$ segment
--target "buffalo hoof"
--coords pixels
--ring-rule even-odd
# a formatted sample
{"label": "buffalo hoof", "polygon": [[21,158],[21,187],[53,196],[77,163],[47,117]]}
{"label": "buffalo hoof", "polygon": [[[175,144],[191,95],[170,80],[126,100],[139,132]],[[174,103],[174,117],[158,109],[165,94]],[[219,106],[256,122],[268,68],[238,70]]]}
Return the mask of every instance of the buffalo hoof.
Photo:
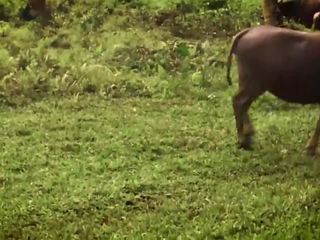
{"label": "buffalo hoof", "polygon": [[316,150],[313,148],[307,148],[306,151],[307,155],[310,156],[315,156],[316,154]]}
{"label": "buffalo hoof", "polygon": [[241,149],[248,150],[252,150],[252,138],[248,136],[245,137],[241,139],[239,139],[238,146]]}

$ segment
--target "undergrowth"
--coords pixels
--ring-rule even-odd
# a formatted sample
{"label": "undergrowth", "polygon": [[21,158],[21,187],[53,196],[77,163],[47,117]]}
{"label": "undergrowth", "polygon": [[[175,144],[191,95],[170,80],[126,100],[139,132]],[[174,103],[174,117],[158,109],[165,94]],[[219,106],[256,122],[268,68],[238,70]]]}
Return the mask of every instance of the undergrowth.
{"label": "undergrowth", "polygon": [[38,22],[21,22],[16,15],[23,6],[23,1],[10,2],[5,1],[0,4],[11,16],[6,22],[1,22],[0,29],[2,36],[0,54],[1,63],[0,78],[0,94],[3,102],[17,105],[50,96],[62,96],[92,93],[105,97],[154,97],[166,98],[190,96],[197,99],[203,99],[221,84],[219,78],[223,78],[221,74],[224,70],[229,41],[227,37],[242,27],[253,24],[252,19],[260,20],[258,16],[259,6],[251,1],[136,1],[108,1],[96,0],[77,3],[70,1],[50,1],[51,6],[54,10],[54,20],[49,26],[43,26]]}

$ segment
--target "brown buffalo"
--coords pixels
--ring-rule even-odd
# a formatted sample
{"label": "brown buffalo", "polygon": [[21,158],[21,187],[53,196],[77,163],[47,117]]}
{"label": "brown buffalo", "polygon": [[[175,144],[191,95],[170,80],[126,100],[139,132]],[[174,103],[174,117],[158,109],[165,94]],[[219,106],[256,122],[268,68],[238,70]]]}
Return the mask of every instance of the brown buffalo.
{"label": "brown buffalo", "polygon": [[[282,18],[285,17],[289,19],[293,19],[293,20],[302,24],[307,28],[311,28],[313,24],[313,18],[316,13],[320,11],[320,0],[262,0],[262,6],[265,23],[276,26],[282,25]],[[314,27],[319,30],[320,28]]]}
{"label": "brown buffalo", "polygon": [[281,3],[281,0],[278,6],[281,14],[286,17],[294,20],[303,24],[303,25],[308,28],[312,28],[311,27],[313,23],[313,18],[314,14],[320,11],[320,0],[302,0],[304,1],[298,0],[300,1],[289,1]]}
{"label": "brown buffalo", "polygon": [[23,20],[29,21],[34,19],[38,17],[40,17],[46,22],[48,22],[51,18],[51,11],[45,0],[28,0],[28,2],[26,6],[22,12],[21,16]]}
{"label": "brown buffalo", "polygon": [[[271,93],[279,98],[288,102],[304,104],[311,104],[320,103],[320,33],[299,31],[270,26],[261,26],[243,30],[234,37],[228,59],[227,70],[227,80],[231,85],[230,73],[231,63],[233,53],[236,57],[238,67],[239,87],[239,91],[233,98],[233,106],[235,117],[238,136],[239,146],[246,149],[251,147],[251,140],[254,130],[248,115],[248,110],[253,101],[267,91]],[[319,118],[314,134],[310,139],[307,146],[307,152],[311,155],[315,154],[316,148],[318,144],[320,133],[320,120]]]}

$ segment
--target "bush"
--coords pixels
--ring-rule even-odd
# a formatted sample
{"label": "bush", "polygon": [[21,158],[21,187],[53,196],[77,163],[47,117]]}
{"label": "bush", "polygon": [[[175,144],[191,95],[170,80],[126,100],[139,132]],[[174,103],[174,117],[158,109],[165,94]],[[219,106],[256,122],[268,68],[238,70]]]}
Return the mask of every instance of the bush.
{"label": "bush", "polygon": [[[39,99],[52,95],[59,96],[85,94],[97,94],[103,97],[140,97],[171,98],[175,97],[205,99],[214,90],[225,84],[223,77],[228,35],[232,35],[241,28],[256,24],[260,15],[259,3],[252,0],[203,0],[199,1],[193,0],[90,0],[76,2],[57,0],[50,1],[55,13],[55,23],[45,28],[35,21],[14,26],[18,21],[13,20],[1,25],[2,41],[0,49],[0,95],[5,97],[7,101],[16,103],[18,98]],[[7,15],[14,16],[25,5],[24,1],[8,1],[0,0],[0,5]],[[161,24],[157,23],[159,16],[163,18]]]}

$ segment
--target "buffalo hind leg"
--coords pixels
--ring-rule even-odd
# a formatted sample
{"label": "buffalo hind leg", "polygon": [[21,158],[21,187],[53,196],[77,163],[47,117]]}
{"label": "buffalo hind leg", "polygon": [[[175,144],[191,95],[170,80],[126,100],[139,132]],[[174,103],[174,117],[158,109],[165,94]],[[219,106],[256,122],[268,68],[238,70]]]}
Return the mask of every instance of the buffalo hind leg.
{"label": "buffalo hind leg", "polygon": [[316,128],[313,134],[309,140],[306,148],[307,150],[307,154],[311,156],[315,155],[317,146],[319,141],[320,131],[320,117],[317,122]]}
{"label": "buffalo hind leg", "polygon": [[240,89],[238,93],[233,97],[233,106],[236,123],[236,127],[238,136],[238,143],[240,148],[249,149],[251,148],[251,143],[252,137],[254,134],[254,129],[249,117],[248,112],[250,106],[255,99],[262,94],[262,92],[258,92],[248,91],[247,90],[243,88],[244,89]]}

